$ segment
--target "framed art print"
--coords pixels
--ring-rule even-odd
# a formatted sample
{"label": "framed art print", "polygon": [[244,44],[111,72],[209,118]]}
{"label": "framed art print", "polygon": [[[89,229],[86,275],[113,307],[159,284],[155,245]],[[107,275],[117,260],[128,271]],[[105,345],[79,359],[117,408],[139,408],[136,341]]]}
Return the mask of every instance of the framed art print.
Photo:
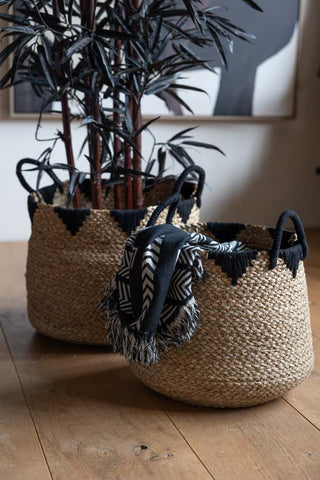
{"label": "framed art print", "polygon": [[[228,18],[234,24],[255,36],[255,41],[249,42],[235,38],[226,54],[227,67],[223,66],[218,50],[211,46],[194,52],[213,66],[216,72],[202,68],[191,70],[183,74],[183,83],[197,86],[205,90],[207,94],[188,91],[179,91],[179,95],[193,110],[194,116],[178,104],[170,104],[173,112],[169,112],[163,101],[153,96],[146,96],[141,106],[145,117],[161,115],[165,119],[203,120],[224,119],[260,119],[289,118],[295,115],[296,82],[299,32],[299,0],[260,0],[259,4],[263,10],[263,13],[253,9],[238,0],[202,0],[204,8],[216,8],[217,14]],[[42,101],[37,98],[29,84],[21,84],[15,87],[11,103],[11,111],[14,116],[23,116],[38,113]]]}

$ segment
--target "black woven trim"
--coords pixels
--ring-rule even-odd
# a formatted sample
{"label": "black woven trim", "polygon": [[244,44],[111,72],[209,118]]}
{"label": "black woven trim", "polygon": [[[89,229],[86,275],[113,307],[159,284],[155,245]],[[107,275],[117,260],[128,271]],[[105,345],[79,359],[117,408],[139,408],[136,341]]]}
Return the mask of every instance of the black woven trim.
{"label": "black woven trim", "polygon": [[181,201],[178,205],[177,210],[183,222],[186,223],[189,219],[192,209],[195,203],[195,198],[192,197]]}
{"label": "black woven trim", "polygon": [[303,248],[301,244],[297,244],[289,248],[283,249],[281,249],[279,253],[279,257],[282,258],[288,269],[289,268],[293,274],[293,278],[295,278],[296,277],[299,266],[299,262],[304,259],[303,258]]}
{"label": "black woven trim", "polygon": [[[283,249],[288,248],[292,246],[292,243],[290,246],[290,241],[295,233],[294,231],[286,230],[284,230],[283,233],[281,244],[281,249]],[[272,227],[269,227],[268,230],[273,240],[275,237],[276,232],[276,228]]]}
{"label": "black woven trim", "polygon": [[67,230],[71,232],[71,235],[75,236],[87,218],[90,214],[91,210],[89,209],[70,209],[59,207],[54,207],[54,211],[55,211],[66,226]]}
{"label": "black woven trim", "polygon": [[193,196],[198,184],[196,181],[192,182],[193,181],[185,181],[181,189],[181,194],[184,199],[191,199]]}
{"label": "black woven trim", "polygon": [[238,279],[241,278],[246,271],[249,266],[252,266],[252,261],[257,258],[258,251],[254,250],[238,252],[210,252],[208,258],[210,259],[214,259],[216,265],[220,266],[223,272],[227,274],[228,277],[232,279],[232,285],[237,285]]}
{"label": "black woven trim", "polygon": [[[90,179],[87,178],[80,184],[79,185],[80,192],[85,195],[88,200],[91,201],[92,201],[92,196],[91,183]],[[102,190],[105,190],[106,188],[107,180],[103,179],[102,178],[101,184]],[[105,191],[106,197],[109,192],[109,189],[107,189],[106,193]]]}
{"label": "black woven trim", "polygon": [[38,206],[38,204],[34,198],[32,198],[34,197],[30,195],[29,194],[27,203],[28,207],[28,210],[31,222],[33,225],[33,220],[35,212]]}
{"label": "black woven trim", "polygon": [[55,193],[58,187],[56,184],[52,184],[52,185],[45,187],[44,187],[40,189],[40,193],[45,203],[51,205],[53,204]]}
{"label": "black woven trim", "polygon": [[228,223],[214,222],[210,222],[206,224],[208,229],[211,233],[213,233],[216,238],[219,242],[229,242],[235,240],[240,231],[245,230],[245,224],[241,223]]}
{"label": "black woven trim", "polygon": [[80,191],[91,201],[92,197],[91,186],[90,180],[89,179],[85,179],[79,186]]}
{"label": "black woven trim", "polygon": [[[303,248],[300,243],[295,243],[294,245],[290,245],[290,241],[295,233],[295,232],[288,230],[284,230],[281,243],[281,247],[278,257],[282,259],[287,267],[292,273],[294,278],[296,277],[299,266],[299,262],[304,260]],[[271,227],[268,229],[273,239],[276,233],[276,229]],[[271,254],[271,250],[269,250],[269,254]]]}
{"label": "black woven trim", "polygon": [[138,210],[113,210],[115,209],[110,210],[110,214],[117,222],[120,227],[129,237],[133,231],[135,231],[145,217],[148,211],[146,207]]}

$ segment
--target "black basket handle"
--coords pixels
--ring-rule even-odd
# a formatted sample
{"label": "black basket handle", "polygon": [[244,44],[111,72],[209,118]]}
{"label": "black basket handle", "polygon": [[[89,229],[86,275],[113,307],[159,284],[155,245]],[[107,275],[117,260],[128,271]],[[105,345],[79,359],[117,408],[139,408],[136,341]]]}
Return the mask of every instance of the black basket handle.
{"label": "black basket handle", "polygon": [[190,174],[194,172],[198,173],[199,178],[197,190],[194,196],[195,196],[197,200],[197,205],[199,209],[201,206],[201,199],[205,181],[205,173],[204,169],[199,166],[195,165],[191,165],[184,170],[178,179],[172,194],[180,193],[183,186],[187,178]]}
{"label": "black basket handle", "polygon": [[[16,169],[16,174],[22,186],[30,193],[34,193],[35,191],[28,183],[25,178],[23,174],[23,170],[22,169],[25,164],[34,165],[40,167],[41,163],[39,161],[32,159],[27,158],[29,159],[23,159],[18,162]],[[63,183],[56,175],[53,171],[54,170],[45,170],[45,171],[50,177],[53,181],[56,186],[60,188],[60,190],[63,190]]]}
{"label": "black basket handle", "polygon": [[279,255],[285,225],[288,219],[291,219],[294,225],[298,238],[298,243],[302,246],[303,254],[303,260],[307,257],[308,253],[308,244],[307,246],[305,231],[301,220],[297,213],[292,210],[285,210],[280,216],[276,228],[274,238],[273,245],[270,251],[270,269],[276,268]]}
{"label": "black basket handle", "polygon": [[182,197],[180,193],[175,193],[167,198],[165,201],[161,201],[156,208],[152,214],[148,222],[147,226],[154,226],[160,215],[164,209],[171,205],[167,216],[166,223],[167,223],[171,224],[175,213],[179,203],[181,201]]}

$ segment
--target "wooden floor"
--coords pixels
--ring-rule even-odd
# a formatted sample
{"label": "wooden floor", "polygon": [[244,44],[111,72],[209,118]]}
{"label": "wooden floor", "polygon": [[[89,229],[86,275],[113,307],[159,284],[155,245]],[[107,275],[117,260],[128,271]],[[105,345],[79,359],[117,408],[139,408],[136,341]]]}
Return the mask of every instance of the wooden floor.
{"label": "wooden floor", "polygon": [[152,393],[133,376],[125,360],[107,349],[73,346],[48,339],[36,333],[27,321],[24,280],[26,247],[24,243],[0,244],[0,316],[2,329],[0,333],[0,480],[150,480],[320,480],[320,230],[308,232],[311,254],[306,263],[311,303],[316,361],[314,372],[305,383],[280,399],[265,405],[249,409],[227,410],[203,409],[184,405]]}

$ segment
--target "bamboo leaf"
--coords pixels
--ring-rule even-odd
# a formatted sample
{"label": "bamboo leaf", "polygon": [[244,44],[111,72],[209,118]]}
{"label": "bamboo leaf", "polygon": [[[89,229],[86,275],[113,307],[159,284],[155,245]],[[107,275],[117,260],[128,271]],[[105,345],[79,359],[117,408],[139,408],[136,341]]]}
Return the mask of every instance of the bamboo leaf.
{"label": "bamboo leaf", "polygon": [[9,55],[15,51],[21,40],[19,36],[17,39],[13,41],[5,48],[0,52],[0,65],[2,65],[5,60],[9,57]]}
{"label": "bamboo leaf", "polygon": [[98,42],[96,42],[96,44],[99,55],[100,64],[102,68],[102,72],[107,80],[107,84],[110,86],[114,87],[114,79],[112,74],[112,70],[109,59],[108,58],[106,54],[106,52],[102,45]]}
{"label": "bamboo leaf", "polygon": [[[192,114],[194,114],[193,110],[189,106],[186,102],[179,97],[173,90],[167,88],[166,93],[171,96],[182,106],[188,111]],[[163,101],[163,97],[159,96],[159,99],[160,97]]]}
{"label": "bamboo leaf", "polygon": [[10,68],[1,79],[0,82],[0,89],[4,88],[10,79],[12,74],[12,68]]}
{"label": "bamboo leaf", "polygon": [[220,153],[225,156],[224,152],[216,146],[215,146],[211,144],[201,142],[186,140],[188,141],[183,141],[182,144],[186,145],[193,146],[201,148],[210,149],[218,151]]}
{"label": "bamboo leaf", "polygon": [[257,3],[252,0],[242,0],[251,7],[261,12],[263,12],[263,10]]}
{"label": "bamboo leaf", "polygon": [[167,154],[166,150],[165,150],[162,148],[161,147],[158,151],[157,157],[158,163],[158,177],[162,177],[165,170],[165,166]]}
{"label": "bamboo leaf", "polygon": [[9,22],[18,25],[25,25],[27,24],[27,20],[24,17],[10,14],[2,13],[0,13],[0,19],[4,20],[9,23]]}
{"label": "bamboo leaf", "polygon": [[80,126],[83,126],[88,125],[93,123],[97,123],[96,122],[93,116],[89,115],[90,116],[85,117],[81,122]]}
{"label": "bamboo leaf", "polygon": [[61,12],[64,16],[66,12],[65,11],[65,5],[64,0],[57,0],[58,2],[58,7],[60,12]]}
{"label": "bamboo leaf", "polygon": [[54,71],[52,67],[49,62],[46,61],[46,53],[44,48],[42,45],[38,45],[37,49],[41,65],[46,78],[51,89],[54,90],[56,89],[56,83]]}
{"label": "bamboo leaf", "polygon": [[83,182],[86,176],[85,172],[73,171],[70,182],[69,187],[67,198],[66,206],[68,209],[75,195],[77,187]]}
{"label": "bamboo leaf", "polygon": [[221,41],[218,35],[211,24],[208,24],[208,27],[211,35],[214,40],[218,52],[223,65],[223,66],[227,68],[227,61],[223,46],[222,45]]}
{"label": "bamboo leaf", "polygon": [[73,12],[74,0],[69,0],[68,5],[68,21],[70,25],[72,22]]}
{"label": "bamboo leaf", "polygon": [[145,171],[146,173],[150,173],[151,172],[156,161],[156,159],[151,159],[153,160],[148,161],[147,165],[145,169]]}
{"label": "bamboo leaf", "polygon": [[134,136],[136,137],[138,136],[145,130],[153,123],[160,119],[161,117],[159,116],[157,117],[152,119],[142,125],[138,130],[134,132]]}
{"label": "bamboo leaf", "polygon": [[171,86],[171,85],[167,88],[179,89],[188,90],[197,92],[206,94],[207,96],[208,94],[204,89],[189,85],[179,84],[181,83],[175,83],[175,84]]}
{"label": "bamboo leaf", "polygon": [[23,26],[15,25],[17,26],[12,26],[3,28],[2,31],[3,32],[10,32],[10,34],[14,34],[18,33],[21,34],[32,35],[32,37],[35,33],[35,28],[33,27],[27,26]]}
{"label": "bamboo leaf", "polygon": [[181,138],[182,137],[187,133],[188,133],[196,129],[198,127],[191,127],[186,129],[185,129],[179,132],[172,137],[168,140],[168,143],[170,143]]}
{"label": "bamboo leaf", "polygon": [[81,38],[78,40],[71,46],[67,49],[65,56],[63,59],[63,62],[67,61],[68,59],[72,57],[72,55],[79,52],[91,43],[92,41],[91,37],[83,37],[85,38]]}

